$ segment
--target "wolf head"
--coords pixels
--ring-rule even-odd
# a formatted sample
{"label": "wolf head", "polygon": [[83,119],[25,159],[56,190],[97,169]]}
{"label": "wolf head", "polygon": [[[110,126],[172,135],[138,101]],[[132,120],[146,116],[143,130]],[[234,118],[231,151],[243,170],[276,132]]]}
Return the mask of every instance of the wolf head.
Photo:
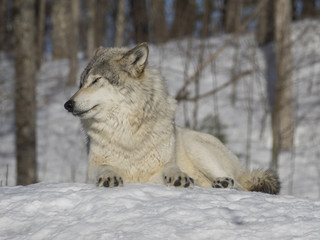
{"label": "wolf head", "polygon": [[175,102],[172,98],[168,96],[164,82],[157,70],[148,64],[148,57],[149,51],[147,43],[143,43],[131,49],[123,48],[99,48],[81,75],[80,86],[79,90],[65,103],[64,107],[75,116],[79,116],[82,120],[89,119],[93,119],[106,122],[111,119],[117,119],[120,121],[127,119],[132,122],[139,122],[143,118],[153,117],[163,113],[168,117],[168,114],[174,116]]}

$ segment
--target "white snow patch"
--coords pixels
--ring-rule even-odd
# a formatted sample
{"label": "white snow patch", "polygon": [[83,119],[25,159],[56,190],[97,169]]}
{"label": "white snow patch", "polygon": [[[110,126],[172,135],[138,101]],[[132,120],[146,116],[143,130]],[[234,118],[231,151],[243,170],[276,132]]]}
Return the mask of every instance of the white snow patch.
{"label": "white snow patch", "polygon": [[41,183],[23,187],[0,187],[0,239],[135,239],[264,239],[320,239],[320,201],[288,196],[275,196],[266,194],[228,190],[207,189],[196,187],[192,189],[183,189],[151,184],[129,184],[124,187],[107,189],[85,184],[65,183]]}

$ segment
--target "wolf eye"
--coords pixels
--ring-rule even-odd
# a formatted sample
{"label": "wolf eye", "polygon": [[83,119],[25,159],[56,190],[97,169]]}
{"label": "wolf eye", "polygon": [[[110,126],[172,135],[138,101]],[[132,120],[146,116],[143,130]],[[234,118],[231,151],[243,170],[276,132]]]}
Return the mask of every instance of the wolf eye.
{"label": "wolf eye", "polygon": [[100,78],[101,80],[101,77],[99,77],[95,79],[92,83],[92,85],[96,84],[97,83]]}

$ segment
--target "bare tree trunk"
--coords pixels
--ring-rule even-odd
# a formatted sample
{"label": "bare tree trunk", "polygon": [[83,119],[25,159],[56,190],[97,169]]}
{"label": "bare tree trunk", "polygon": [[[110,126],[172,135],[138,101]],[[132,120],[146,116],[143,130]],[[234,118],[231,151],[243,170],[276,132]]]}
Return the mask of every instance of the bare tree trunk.
{"label": "bare tree trunk", "polygon": [[79,48],[82,52],[86,54],[87,52],[87,29],[88,15],[87,17],[88,9],[88,2],[90,1],[80,0],[79,5],[79,44]]}
{"label": "bare tree trunk", "polygon": [[[125,20],[125,11],[126,1],[124,0],[118,0],[117,12],[116,21],[116,27],[115,42],[115,46],[118,47],[122,46],[124,41]],[[154,2],[153,0],[152,2]],[[156,2],[158,2],[157,0]]]}
{"label": "bare tree trunk", "polygon": [[45,26],[45,0],[38,0],[36,1],[37,7],[37,50],[36,65],[37,69],[39,69],[41,65],[43,52],[44,48],[44,44]]}
{"label": "bare tree trunk", "polygon": [[209,31],[210,19],[213,8],[213,2],[210,0],[204,0],[202,1],[204,8],[203,16],[202,18],[202,22],[201,37],[203,38],[207,38],[209,34]]}
{"label": "bare tree trunk", "polygon": [[88,19],[87,38],[87,54],[88,58],[90,58],[94,55],[95,47],[96,49],[95,42],[95,31],[96,17],[95,19],[96,13],[96,0],[92,0],[88,1]]}
{"label": "bare tree trunk", "polygon": [[274,102],[272,112],[273,147],[273,154],[272,167],[277,170],[278,166],[277,155],[280,150],[289,150],[293,148],[294,140],[293,112],[292,103],[293,100],[292,95],[292,64],[291,41],[291,33],[290,29],[291,25],[291,1],[285,0],[277,0],[275,3],[275,42],[277,73],[277,80],[275,90]]}
{"label": "bare tree trunk", "polygon": [[292,21],[294,21],[298,19],[298,14],[297,9],[298,11],[297,5],[297,1],[299,0],[291,0],[292,8]]}
{"label": "bare tree trunk", "polygon": [[54,2],[53,0],[52,13],[52,22],[53,26],[52,35],[52,40],[53,50],[52,55],[54,60],[68,58],[69,56],[68,34],[70,21],[69,20],[69,15],[71,10],[71,6],[70,1],[60,0],[55,0]]}
{"label": "bare tree trunk", "polygon": [[134,28],[134,32],[133,37],[136,43],[139,43],[148,41],[149,39],[148,17],[147,10],[146,0],[131,0],[130,2],[131,8],[131,12],[130,12],[132,17]]}
{"label": "bare tree trunk", "polygon": [[36,83],[35,79],[36,67],[36,40],[35,36],[36,32],[35,9],[35,0],[14,0],[16,14],[14,20],[15,54],[15,70],[16,74],[15,91],[15,113],[16,135],[17,178],[17,185],[25,185],[35,183],[37,179],[36,142],[36,94],[35,89]]}
{"label": "bare tree trunk", "polygon": [[265,45],[269,43],[274,40],[274,2],[276,1],[271,0],[267,0],[266,6],[263,8],[259,16],[258,24],[256,32],[256,37],[258,45],[261,46]]}
{"label": "bare tree trunk", "polygon": [[230,33],[234,32],[238,29],[241,24],[241,18],[242,4],[242,0],[226,0],[225,3],[226,7],[225,20],[225,31],[226,33]]}
{"label": "bare tree trunk", "polygon": [[[4,51],[5,49],[5,41],[6,25],[7,7],[7,1],[3,0],[2,0],[0,4],[0,51]],[[0,59],[1,61],[1,57],[0,55]]]}
{"label": "bare tree trunk", "polygon": [[165,8],[165,1],[150,1],[151,7],[151,17],[153,36],[153,42],[157,44],[162,43],[164,43],[167,39],[167,29],[166,25]]}
{"label": "bare tree trunk", "polygon": [[172,26],[170,36],[171,34],[171,38],[178,38],[192,35],[193,32],[196,15],[196,4],[195,0],[175,0],[175,14],[174,21]]}
{"label": "bare tree trunk", "polygon": [[72,85],[76,85],[77,80],[78,62],[77,53],[78,55],[78,47],[79,27],[79,0],[71,0],[71,22],[68,36],[69,50],[69,75],[67,84],[70,86]]}
{"label": "bare tree trunk", "polygon": [[303,0],[302,3],[303,3],[302,10],[302,18],[314,18],[316,15],[316,1],[314,0]]}
{"label": "bare tree trunk", "polygon": [[105,44],[106,33],[107,25],[107,18],[106,20],[108,5],[108,0],[97,0],[95,22],[95,48],[99,47],[100,46],[104,46]]}

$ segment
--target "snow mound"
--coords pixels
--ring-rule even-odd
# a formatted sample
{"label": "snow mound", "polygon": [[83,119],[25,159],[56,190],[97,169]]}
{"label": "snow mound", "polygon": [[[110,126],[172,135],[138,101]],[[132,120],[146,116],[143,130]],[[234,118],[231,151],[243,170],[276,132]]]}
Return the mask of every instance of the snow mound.
{"label": "snow mound", "polygon": [[259,193],[245,192],[239,192],[232,190],[204,189],[196,187],[192,189],[182,189],[150,184],[129,184],[124,187],[108,189],[85,184],[73,183],[41,183],[23,187],[0,187],[0,239],[128,239],[254,239],[320,239],[320,201],[288,196],[277,196]]}

